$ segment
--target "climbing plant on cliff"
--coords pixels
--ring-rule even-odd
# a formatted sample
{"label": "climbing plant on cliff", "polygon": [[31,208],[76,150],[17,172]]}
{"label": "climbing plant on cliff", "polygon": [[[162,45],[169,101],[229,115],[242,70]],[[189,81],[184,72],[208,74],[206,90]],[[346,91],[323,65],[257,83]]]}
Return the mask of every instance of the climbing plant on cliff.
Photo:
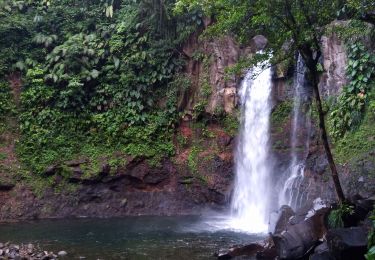
{"label": "climbing plant on cliff", "polygon": [[355,131],[359,128],[370,109],[373,98],[372,92],[375,73],[374,67],[375,63],[375,56],[369,47],[368,43],[372,41],[375,37],[374,31],[369,24],[355,19],[348,22],[338,23],[333,23],[327,27],[327,34],[336,36],[345,43],[348,60],[346,71],[348,83],[343,89],[337,100],[332,107],[328,117],[331,135],[337,141],[341,140],[346,133]]}
{"label": "climbing plant on cliff", "polygon": [[179,85],[175,83],[175,76],[184,64],[178,48],[184,39],[202,23],[201,19],[188,12],[177,17],[171,15],[175,0],[118,0],[110,1],[90,0],[82,1],[64,0],[12,1],[0,1],[0,80],[5,80],[9,74],[15,72],[22,77],[23,86],[20,101],[19,119],[21,134],[17,149],[20,159],[26,167],[36,173],[42,173],[50,164],[58,164],[81,155],[89,157],[94,154],[112,154],[115,150],[135,156],[156,157],[169,156],[174,153],[172,136],[178,115],[176,104]]}
{"label": "climbing plant on cliff", "polygon": [[292,56],[296,51],[300,53],[308,69],[309,79],[314,92],[319,118],[319,125],[322,139],[338,198],[341,202],[345,200],[334,160],[331,151],[326,128],[323,108],[318,86],[318,79],[319,75],[318,66],[322,52],[321,50],[320,39],[324,31],[324,27],[337,17],[338,11],[342,9],[347,1],[291,0],[275,0],[265,1],[261,0],[247,1],[243,0],[234,2],[220,0],[203,2],[195,0],[178,0],[176,7],[177,11],[194,8],[201,8],[211,15],[213,14],[218,17],[217,24],[213,26],[220,33],[235,33],[239,39],[251,39],[255,34],[259,33],[265,35],[269,41],[269,47],[274,53],[271,63],[275,64]]}
{"label": "climbing plant on cliff", "polygon": [[375,56],[367,50],[365,46],[362,43],[358,42],[349,45],[348,47],[349,59],[347,69],[348,78],[350,80],[348,85],[344,87],[336,105],[330,115],[330,121],[332,130],[331,132],[333,137],[337,139],[343,136],[346,132],[354,129],[360,125],[365,113],[366,107],[369,103],[370,99],[373,78],[375,71],[374,67],[375,65]]}

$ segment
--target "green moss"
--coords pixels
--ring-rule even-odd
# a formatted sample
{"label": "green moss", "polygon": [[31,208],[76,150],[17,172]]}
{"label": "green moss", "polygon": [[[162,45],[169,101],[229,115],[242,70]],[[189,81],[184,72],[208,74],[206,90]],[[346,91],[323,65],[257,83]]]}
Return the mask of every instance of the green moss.
{"label": "green moss", "polygon": [[334,155],[338,162],[343,163],[347,162],[354,159],[357,159],[363,155],[373,150],[375,146],[375,121],[373,117],[368,112],[358,129],[351,131],[346,133],[344,137],[336,142],[334,145]]}
{"label": "green moss", "polygon": [[0,160],[5,160],[7,158],[7,154],[3,153],[0,152]]}
{"label": "green moss", "polygon": [[206,175],[200,175],[197,177],[200,182],[204,185],[208,185],[209,181],[209,177]]}
{"label": "green moss", "polygon": [[280,103],[279,103],[274,110],[271,115],[271,122],[272,126],[280,126],[284,124],[289,118],[291,114],[293,108],[293,104],[292,101],[284,101]]}
{"label": "green moss", "polygon": [[238,116],[238,111],[236,111],[232,114],[227,114],[221,121],[223,127],[225,132],[231,136],[233,136],[237,135],[238,131],[239,131],[240,123]]}
{"label": "green moss", "polygon": [[109,166],[112,168],[114,168],[126,165],[127,161],[124,157],[120,156],[122,157],[111,157],[108,161]]}
{"label": "green moss", "polygon": [[60,172],[59,172],[62,177],[66,179],[70,178],[72,176],[72,172],[73,173],[71,168],[65,165],[62,165],[61,168]]}
{"label": "green moss", "polygon": [[185,136],[179,133],[176,138],[177,139],[177,143],[180,148],[186,148],[186,147],[188,143],[188,138]]}
{"label": "green moss", "polygon": [[272,148],[275,150],[279,150],[283,148],[283,141],[279,140],[276,140],[273,145]]}
{"label": "green moss", "polygon": [[197,101],[193,109],[193,118],[198,120],[200,116],[204,113],[206,108],[208,104],[209,99],[212,93],[212,87],[210,84],[209,68],[210,60],[210,56],[206,55],[203,55],[202,58],[203,68],[203,72],[199,79],[199,91],[197,95]]}
{"label": "green moss", "polygon": [[200,151],[201,153],[201,149],[199,146],[195,145],[191,148],[191,150],[187,159],[189,170],[190,170],[192,174],[198,174],[199,155]]}
{"label": "green moss", "polygon": [[53,186],[54,181],[54,177],[53,176],[49,177],[33,176],[32,177],[27,179],[27,184],[29,184],[34,194],[39,198],[41,198],[44,194],[47,188]]}

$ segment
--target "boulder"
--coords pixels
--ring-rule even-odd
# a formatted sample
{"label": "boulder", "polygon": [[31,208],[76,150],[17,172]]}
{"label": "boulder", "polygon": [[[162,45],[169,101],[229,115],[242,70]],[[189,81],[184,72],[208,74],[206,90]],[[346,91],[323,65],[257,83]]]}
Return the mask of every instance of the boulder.
{"label": "boulder", "polygon": [[373,210],[374,200],[373,198],[369,198],[365,199],[363,198],[359,195],[356,195],[349,199],[354,207],[354,213],[344,218],[345,227],[356,226],[362,221],[365,220],[369,212]]}
{"label": "boulder", "polygon": [[78,159],[72,160],[65,162],[65,165],[69,167],[76,167],[81,165],[84,164],[88,163],[90,161],[86,158],[80,158]]}
{"label": "boulder", "polygon": [[48,176],[52,176],[53,175],[62,168],[60,167],[62,166],[60,166],[56,164],[55,165],[51,165],[48,167],[47,168],[43,173],[44,175],[48,177]]}
{"label": "boulder", "polygon": [[337,259],[345,260],[349,260],[356,259],[356,260],[365,259],[364,255],[367,251],[367,234],[365,230],[361,227],[353,227],[349,228],[344,228],[332,229],[327,232],[326,238],[329,250],[333,255]]}
{"label": "boulder", "polygon": [[230,249],[226,252],[217,254],[218,259],[230,259],[234,258],[243,259],[247,259],[248,256],[252,260],[254,256],[257,259],[274,259],[277,257],[277,253],[274,246],[274,243],[271,236],[265,239],[265,240],[252,243],[247,245],[242,246],[236,246]]}
{"label": "boulder", "polygon": [[326,228],[324,222],[324,220],[329,210],[328,208],[323,208],[316,211],[314,215],[309,217],[298,223],[294,224],[288,224],[285,229],[285,230],[278,234],[273,235],[273,238],[277,252],[281,259],[297,259],[302,257],[314,248],[319,241],[323,237],[326,232]]}
{"label": "boulder", "polygon": [[323,243],[316,247],[313,254],[311,255],[309,259],[312,260],[333,260],[335,259],[331,253],[330,254],[327,242],[323,242]]}
{"label": "boulder", "polygon": [[312,254],[309,259],[310,260],[335,260],[335,259],[331,254],[329,251],[324,251],[326,252],[316,253]]}
{"label": "boulder", "polygon": [[275,212],[271,215],[271,219],[269,227],[269,231],[274,234],[278,234],[285,230],[290,218],[294,216],[295,214],[293,210],[290,206],[285,205],[281,207],[279,211]]}
{"label": "boulder", "polygon": [[255,35],[251,40],[250,44],[251,48],[255,51],[258,51],[262,50],[267,46],[268,42],[267,38],[265,36],[261,35]]}

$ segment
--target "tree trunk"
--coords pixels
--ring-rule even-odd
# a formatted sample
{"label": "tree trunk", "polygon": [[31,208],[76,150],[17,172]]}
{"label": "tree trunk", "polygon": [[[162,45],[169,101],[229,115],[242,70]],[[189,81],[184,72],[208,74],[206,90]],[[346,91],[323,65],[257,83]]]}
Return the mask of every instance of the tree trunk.
{"label": "tree trunk", "polygon": [[311,82],[314,93],[318,111],[319,119],[319,126],[321,134],[321,138],[323,143],[326,155],[330,168],[335,189],[339,202],[342,203],[346,200],[341,186],[337,170],[331,151],[326,130],[324,116],[318,84],[318,74],[316,70],[310,68],[311,76]]}

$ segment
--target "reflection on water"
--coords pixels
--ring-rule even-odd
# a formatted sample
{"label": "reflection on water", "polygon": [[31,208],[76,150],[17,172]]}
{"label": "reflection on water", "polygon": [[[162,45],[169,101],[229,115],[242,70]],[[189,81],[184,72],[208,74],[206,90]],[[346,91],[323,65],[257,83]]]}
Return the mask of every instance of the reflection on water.
{"label": "reflection on water", "polygon": [[65,250],[69,252],[68,259],[77,259],[82,255],[89,259],[208,259],[214,259],[213,254],[222,248],[227,248],[232,245],[252,242],[263,238],[255,235],[234,232],[229,230],[220,230],[213,225],[216,221],[194,216],[185,216],[183,217],[132,217],[112,219],[90,219],[58,220],[47,220],[23,223],[0,224],[0,242],[11,241],[15,243],[32,243],[39,244],[42,248],[56,252],[60,250]]}

